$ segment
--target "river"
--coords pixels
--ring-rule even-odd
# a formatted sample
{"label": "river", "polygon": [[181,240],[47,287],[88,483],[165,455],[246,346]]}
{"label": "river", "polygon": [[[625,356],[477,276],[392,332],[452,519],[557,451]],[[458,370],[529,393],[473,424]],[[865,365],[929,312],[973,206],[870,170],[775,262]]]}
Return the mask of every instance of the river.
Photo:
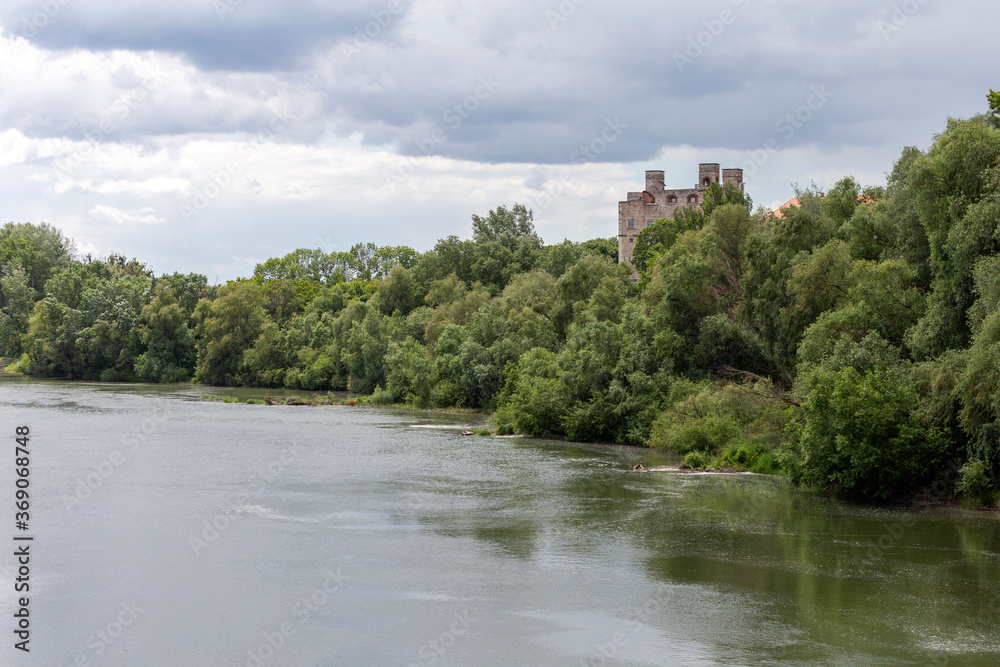
{"label": "river", "polygon": [[[714,476],[624,472],[635,461],[659,462],[649,451],[522,438],[462,437],[462,428],[483,423],[481,418],[349,407],[289,407],[199,401],[207,395],[263,396],[265,392],[185,386],[111,385],[5,377],[0,378],[0,427],[8,444],[0,475],[6,529],[0,539],[30,534],[30,654],[14,650],[16,560],[13,547],[2,550],[3,665],[245,666],[464,665],[996,665],[1000,660],[1000,537],[996,515],[948,508],[918,510],[854,505],[796,490],[780,479],[757,476]],[[30,427],[31,517],[26,533],[14,530],[14,429]]]}

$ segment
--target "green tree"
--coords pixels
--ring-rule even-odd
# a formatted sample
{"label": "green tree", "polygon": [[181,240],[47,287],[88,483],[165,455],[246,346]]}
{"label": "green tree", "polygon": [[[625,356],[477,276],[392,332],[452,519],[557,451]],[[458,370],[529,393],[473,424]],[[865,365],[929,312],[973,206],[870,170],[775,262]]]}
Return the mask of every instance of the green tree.
{"label": "green tree", "polygon": [[20,265],[8,267],[0,278],[0,290],[6,303],[0,311],[0,356],[15,357],[21,354],[21,336],[27,331],[29,318],[39,294],[30,287],[28,274]]}
{"label": "green tree", "polygon": [[533,269],[542,254],[542,240],[537,236],[533,223],[533,212],[520,204],[515,204],[510,210],[501,205],[484,217],[473,215],[473,251],[471,271],[473,279],[493,289],[502,290],[516,275]]}
{"label": "green tree", "polygon": [[806,422],[797,433],[791,478],[800,483],[822,489],[839,491],[848,496],[869,500],[887,500],[913,494],[923,485],[934,480],[949,449],[949,444],[941,430],[924,422],[916,410],[918,399],[913,384],[899,374],[886,370],[860,372],[854,368],[847,367],[835,372],[818,372],[811,377],[811,389],[802,407]]}
{"label": "green tree", "polygon": [[213,301],[203,300],[196,307],[198,364],[194,379],[214,385],[240,385],[246,378],[242,364],[244,354],[255,342],[267,318],[263,286],[253,281],[230,282],[220,289],[218,298]]}
{"label": "green tree", "polygon": [[197,356],[193,331],[188,325],[188,317],[181,306],[173,289],[162,283],[156,287],[153,299],[142,308],[140,319],[140,338],[146,350],[136,359],[135,370],[136,377],[146,382],[180,382],[188,380],[193,374]]}
{"label": "green tree", "polygon": [[540,436],[557,436],[562,434],[562,421],[567,411],[568,405],[563,386],[558,377],[559,371],[557,355],[550,350],[535,348],[523,355],[516,364],[510,366],[507,394],[494,415],[494,422],[500,432],[514,432]]}
{"label": "green tree", "polygon": [[1000,248],[994,234],[1000,213],[1000,129],[981,116],[968,120],[949,120],[947,129],[937,139],[927,155],[914,160],[909,171],[920,220],[927,233],[930,249],[930,267],[933,275],[926,313],[908,336],[908,344],[918,358],[931,358],[948,349],[968,346],[971,334],[966,313],[974,301],[972,271],[979,258],[996,252]]}

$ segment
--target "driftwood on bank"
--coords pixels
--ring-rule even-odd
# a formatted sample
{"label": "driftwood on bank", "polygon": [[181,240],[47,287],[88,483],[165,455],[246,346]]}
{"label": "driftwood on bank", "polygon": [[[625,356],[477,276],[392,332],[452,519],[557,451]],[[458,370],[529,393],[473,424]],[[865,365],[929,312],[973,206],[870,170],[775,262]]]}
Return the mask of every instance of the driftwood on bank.
{"label": "driftwood on bank", "polygon": [[311,401],[291,400],[293,401],[284,401],[268,396],[263,399],[267,405],[277,405],[300,406],[314,406],[319,405],[319,403]]}

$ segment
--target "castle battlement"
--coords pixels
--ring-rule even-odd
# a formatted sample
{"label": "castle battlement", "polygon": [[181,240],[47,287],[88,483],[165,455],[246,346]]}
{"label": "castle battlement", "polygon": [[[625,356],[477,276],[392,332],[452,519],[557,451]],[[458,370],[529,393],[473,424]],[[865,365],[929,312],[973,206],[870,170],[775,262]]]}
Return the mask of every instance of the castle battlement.
{"label": "castle battlement", "polygon": [[619,262],[628,264],[632,270],[632,279],[639,279],[631,260],[635,242],[640,231],[659,219],[672,219],[679,207],[701,207],[705,192],[712,183],[729,184],[744,191],[743,169],[723,169],[720,176],[720,165],[716,163],[704,163],[699,165],[698,180],[693,188],[666,188],[665,171],[654,170],[646,171],[645,188],[642,192],[628,192],[625,201],[619,202]]}

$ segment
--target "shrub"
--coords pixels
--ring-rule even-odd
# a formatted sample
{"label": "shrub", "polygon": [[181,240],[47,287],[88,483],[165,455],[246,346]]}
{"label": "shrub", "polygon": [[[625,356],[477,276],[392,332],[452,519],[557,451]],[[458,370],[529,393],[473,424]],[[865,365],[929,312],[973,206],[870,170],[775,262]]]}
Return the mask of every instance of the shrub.
{"label": "shrub", "polygon": [[[786,404],[780,400],[780,393],[768,380],[745,384],[705,382],[697,385],[686,382],[675,382],[673,387],[683,389],[682,395],[668,397],[667,403],[670,407],[658,416],[647,444],[652,447],[677,451],[683,453],[693,447],[710,453],[725,446],[736,433],[730,426],[734,425],[742,438],[758,443],[766,449],[773,449],[786,442],[785,426],[793,417]],[[684,445],[687,440],[713,434],[717,437],[709,438],[712,442],[703,439],[703,444]],[[675,441],[679,441],[684,451],[677,450]]]}
{"label": "shrub", "polygon": [[563,427],[568,438],[573,441],[584,442],[614,441],[617,429],[620,425],[620,419],[615,410],[616,406],[608,400],[605,393],[595,395],[590,401],[578,403],[569,408],[563,420]]}
{"label": "shrub", "polygon": [[719,463],[720,467],[743,469],[750,469],[757,461],[763,451],[759,445],[743,442],[732,442],[725,449],[719,458]]}
{"label": "shrub", "polygon": [[457,383],[451,380],[446,379],[438,381],[431,390],[430,395],[430,402],[433,407],[448,407],[457,406],[461,407],[463,404],[461,390]]}
{"label": "shrub", "polygon": [[682,468],[695,469],[699,470],[707,468],[707,460],[704,454],[698,451],[688,453],[682,460],[681,465]]}
{"label": "shrub", "polygon": [[902,374],[886,370],[875,370],[862,373],[851,366],[835,372],[821,370],[810,378],[811,390],[803,404],[804,425],[793,429],[795,455],[789,459],[794,462],[790,471],[793,481],[822,489],[839,490],[852,497],[870,500],[885,500],[913,492],[932,479],[942,463],[948,443],[941,430],[924,422],[917,410],[918,400],[912,382]]}
{"label": "shrub", "polygon": [[766,445],[757,441],[748,442],[744,441],[735,441],[728,444],[720,456],[713,462],[717,467],[747,470],[762,474],[776,474],[781,471],[781,466],[776,455],[768,449]]}
{"label": "shrub", "polygon": [[659,422],[654,427],[650,442],[653,447],[672,451],[682,454],[695,451],[712,452],[720,449],[739,433],[740,427],[736,421],[728,417],[708,416],[687,421],[679,424]]}
{"label": "shrub", "polygon": [[555,352],[536,347],[520,357],[515,370],[510,373],[505,390],[506,395],[501,399],[500,406],[494,414],[493,421],[498,433],[511,431],[532,436],[561,436],[562,420],[566,415],[569,403],[563,386],[556,376],[558,369]]}
{"label": "shrub", "polygon": [[778,475],[783,473],[783,467],[779,459],[775,452],[769,451],[763,451],[757,458],[754,463],[750,466],[750,471],[760,474],[771,475]]}
{"label": "shrub", "polygon": [[962,496],[966,504],[978,507],[992,507],[995,502],[995,495],[991,480],[990,467],[980,459],[972,459],[961,468],[961,478],[956,489]]}
{"label": "shrub", "polygon": [[372,404],[383,405],[391,405],[396,403],[395,397],[391,391],[384,389],[380,386],[376,386],[370,397],[370,401]]}

